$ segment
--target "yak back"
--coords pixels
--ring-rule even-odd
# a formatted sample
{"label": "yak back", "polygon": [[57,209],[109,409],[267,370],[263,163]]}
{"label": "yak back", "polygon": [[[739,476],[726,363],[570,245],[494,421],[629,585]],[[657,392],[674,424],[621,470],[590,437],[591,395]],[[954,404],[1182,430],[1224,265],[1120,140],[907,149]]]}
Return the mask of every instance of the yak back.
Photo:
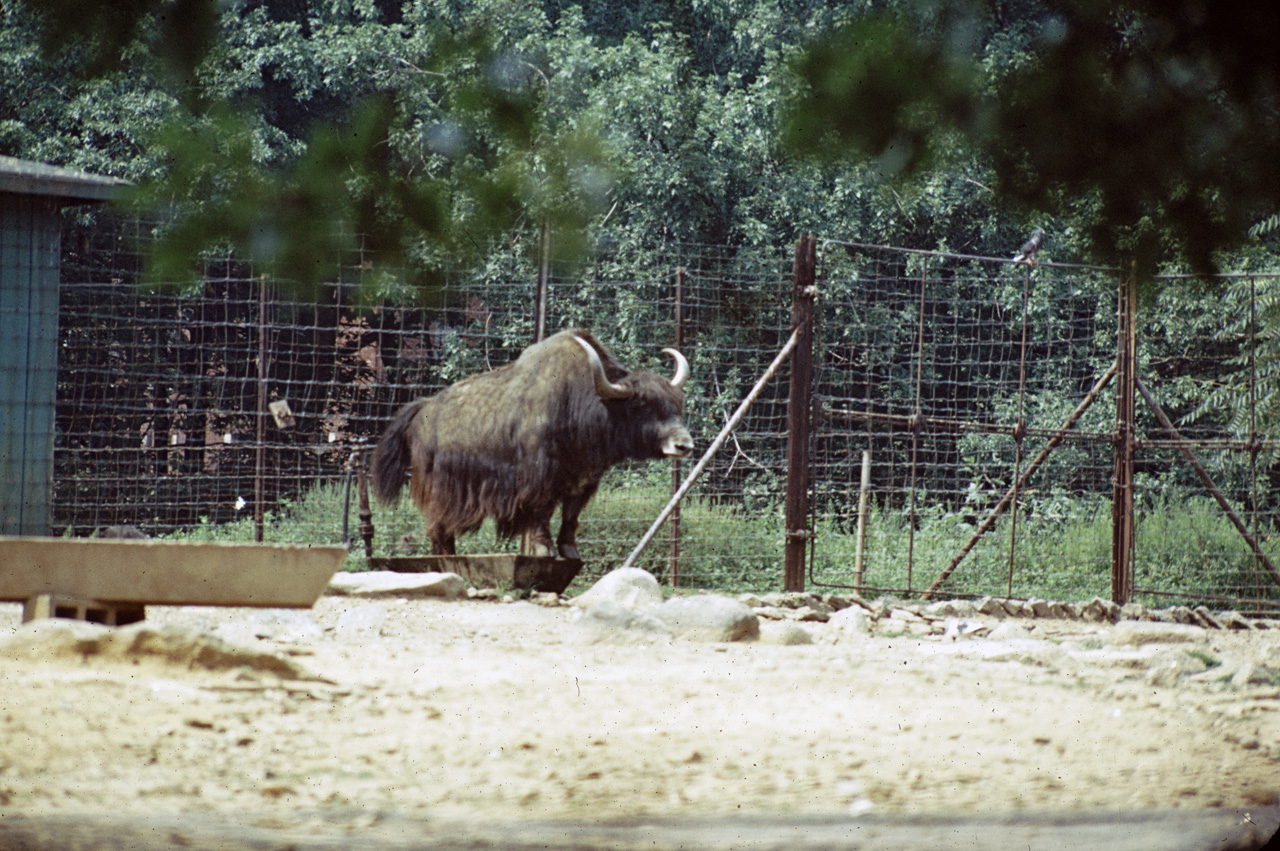
{"label": "yak back", "polygon": [[[644,423],[654,421],[654,405],[678,416],[684,396],[664,378],[645,372],[629,372],[586,330],[563,331],[525,350],[516,361],[492,371],[467,378],[422,403],[415,420],[410,450],[415,478],[410,491],[428,519],[460,534],[476,530],[486,516],[494,516],[499,535],[513,536],[549,514],[563,497],[593,491],[607,468],[623,459],[660,457],[660,451],[645,432]],[[636,391],[630,399],[602,400],[596,392],[589,359],[574,338],[575,334],[593,346],[600,355],[607,377]]]}

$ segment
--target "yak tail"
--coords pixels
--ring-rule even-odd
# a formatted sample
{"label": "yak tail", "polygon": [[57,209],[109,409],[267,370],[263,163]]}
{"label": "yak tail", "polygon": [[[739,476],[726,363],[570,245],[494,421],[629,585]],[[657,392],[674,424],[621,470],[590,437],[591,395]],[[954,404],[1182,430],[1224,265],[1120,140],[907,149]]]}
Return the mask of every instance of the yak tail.
{"label": "yak tail", "polygon": [[400,492],[406,483],[411,465],[411,452],[409,443],[412,438],[412,424],[426,400],[418,400],[402,407],[397,413],[376,446],[372,460],[372,484],[375,497],[382,505],[389,505],[397,501]]}

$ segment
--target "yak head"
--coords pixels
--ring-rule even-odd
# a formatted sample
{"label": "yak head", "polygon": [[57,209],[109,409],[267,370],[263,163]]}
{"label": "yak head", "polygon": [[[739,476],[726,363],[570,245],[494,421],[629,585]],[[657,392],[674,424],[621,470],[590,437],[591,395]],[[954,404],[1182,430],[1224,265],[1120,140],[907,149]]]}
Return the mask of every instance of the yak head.
{"label": "yak head", "polygon": [[643,371],[630,372],[615,382],[609,379],[596,348],[580,336],[574,335],[575,339],[587,353],[591,364],[596,393],[609,406],[614,402],[621,406],[619,419],[623,428],[632,433],[631,445],[637,450],[633,457],[685,457],[694,449],[693,440],[682,419],[684,395],[682,388],[690,373],[688,361],[677,349],[665,347],[662,351],[675,359],[675,375],[670,379]]}

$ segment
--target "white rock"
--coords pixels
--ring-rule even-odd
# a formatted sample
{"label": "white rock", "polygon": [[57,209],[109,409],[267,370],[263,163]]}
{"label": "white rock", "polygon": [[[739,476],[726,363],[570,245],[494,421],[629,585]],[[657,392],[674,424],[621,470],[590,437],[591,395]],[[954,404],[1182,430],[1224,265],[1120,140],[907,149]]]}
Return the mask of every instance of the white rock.
{"label": "white rock", "polygon": [[401,573],[390,571],[344,572],[340,571],[330,580],[329,593],[350,596],[368,596],[441,597],[454,600],[465,595],[467,587],[463,579],[455,573]]}
{"label": "white rock", "polygon": [[570,625],[569,636],[571,641],[584,644],[627,644],[642,640],[670,640],[673,636],[671,629],[662,621],[643,611],[637,611],[606,600],[576,612]]}
{"label": "white rock", "polygon": [[759,642],[763,644],[786,646],[792,646],[810,644],[815,643],[812,634],[807,630],[792,622],[764,622],[759,625]]}
{"label": "white rock", "polygon": [[852,635],[868,636],[871,632],[871,619],[868,613],[859,606],[854,605],[835,613],[828,619],[828,624],[843,634]]}
{"label": "white rock", "polygon": [[573,599],[572,604],[581,608],[590,608],[602,602],[610,602],[628,609],[639,611],[662,603],[663,598],[661,589],[655,577],[647,571],[637,568],[622,568],[607,573],[584,593]]}
{"label": "white rock", "polygon": [[676,637],[695,641],[726,642],[755,639],[759,634],[759,620],[751,608],[737,600],[718,595],[708,594],[674,598],[652,609],[650,613],[668,626]]}

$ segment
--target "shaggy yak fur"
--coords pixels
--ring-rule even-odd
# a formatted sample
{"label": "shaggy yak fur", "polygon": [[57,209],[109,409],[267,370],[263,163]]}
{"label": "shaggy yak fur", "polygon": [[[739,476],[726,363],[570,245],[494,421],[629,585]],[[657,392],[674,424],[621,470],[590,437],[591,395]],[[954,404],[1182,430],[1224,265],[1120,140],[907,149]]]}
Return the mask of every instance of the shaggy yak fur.
{"label": "shaggy yak fur", "polygon": [[[666,349],[677,361],[673,380],[645,371],[628,372],[586,329],[564,331],[526,349],[517,360],[501,368],[463,380],[432,397],[415,401],[400,409],[385,432],[373,455],[372,478],[376,497],[385,504],[394,502],[408,478],[412,497],[425,519],[434,554],[454,554],[456,535],[476,531],[486,517],[493,517],[500,537],[528,534],[531,554],[580,558],[575,542],[579,515],[596,491],[604,471],[621,460],[687,456],[694,444],[682,421],[683,385],[689,365],[676,350]],[[557,503],[561,505],[561,526],[553,549],[549,523]]]}

